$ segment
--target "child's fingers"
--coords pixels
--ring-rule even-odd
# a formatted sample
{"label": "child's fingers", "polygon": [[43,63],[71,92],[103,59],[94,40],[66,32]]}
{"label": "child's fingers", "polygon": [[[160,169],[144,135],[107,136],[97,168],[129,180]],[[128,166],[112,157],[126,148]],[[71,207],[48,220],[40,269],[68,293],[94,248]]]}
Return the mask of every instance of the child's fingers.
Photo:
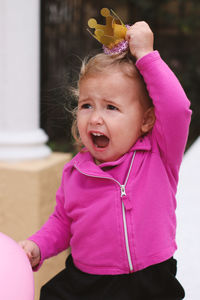
{"label": "child's fingers", "polygon": [[39,250],[38,250],[36,245],[30,241],[26,240],[24,241],[20,241],[19,244],[25,252],[29,260],[32,267],[34,267],[38,265],[40,261],[40,255]]}
{"label": "child's fingers", "polygon": [[27,244],[26,241],[22,241],[18,243],[24,251],[26,254],[29,260],[30,261],[31,261],[32,255],[32,253],[30,252],[32,252],[30,248]]}
{"label": "child's fingers", "polygon": [[31,251],[29,244],[28,245],[27,241],[21,241],[18,243],[22,248],[26,253],[27,253]]}
{"label": "child's fingers", "polygon": [[40,256],[38,255],[34,256],[31,252],[28,252],[26,253],[28,258],[30,262],[32,267],[34,267],[38,265],[40,261]]}
{"label": "child's fingers", "polygon": [[39,263],[40,261],[40,257],[39,258],[38,256],[34,258],[33,256],[30,261],[32,267],[36,267]]}
{"label": "child's fingers", "polygon": [[29,241],[22,241],[20,242],[19,243],[19,244],[25,252],[29,258],[33,257],[34,255],[34,245]]}
{"label": "child's fingers", "polygon": [[17,243],[20,245],[19,246],[27,253],[26,248],[26,241],[21,241]]}
{"label": "child's fingers", "polygon": [[33,259],[33,256],[31,252],[28,252],[26,253],[29,259],[29,260]]}
{"label": "child's fingers", "polygon": [[137,22],[130,26],[127,31],[126,36],[126,37],[130,37],[130,35],[134,33],[135,30],[142,27],[146,24],[149,25],[147,23],[143,21],[138,21],[140,22]]}
{"label": "child's fingers", "polygon": [[126,33],[126,40],[129,40],[135,36],[137,37],[137,35],[141,35],[141,34],[146,36],[147,35],[151,34],[152,36],[152,32],[151,29],[148,24],[144,21],[139,21],[141,22],[137,22],[131,26],[129,28]]}
{"label": "child's fingers", "polygon": [[141,22],[137,22],[130,27],[127,31],[126,35],[126,39],[129,43],[130,52],[138,59],[152,51],[153,51],[153,33],[147,23],[143,21],[139,21]]}

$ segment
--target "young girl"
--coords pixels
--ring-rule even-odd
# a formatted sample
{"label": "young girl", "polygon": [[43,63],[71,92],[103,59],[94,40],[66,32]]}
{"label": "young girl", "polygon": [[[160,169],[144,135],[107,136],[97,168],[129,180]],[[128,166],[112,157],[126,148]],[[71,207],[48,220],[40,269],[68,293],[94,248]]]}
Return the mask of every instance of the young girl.
{"label": "young girl", "polygon": [[[99,54],[83,64],[78,85],[79,95],[76,121],[80,140],[85,147],[64,167],[61,185],[56,196],[57,204],[54,212],[40,230],[28,240],[20,242],[26,252],[34,270],[38,269],[45,259],[57,254],[70,246],[71,253],[66,262],[66,268],[42,288],[40,300],[59,300],[130,299],[139,300],[144,299],[179,300],[184,298],[184,290],[176,278],[176,261],[173,257],[176,247],[175,237],[176,225],[175,211],[176,207],[175,197],[178,180],[178,174],[187,138],[191,112],[189,108],[190,104],[176,77],[160,57],[159,53],[153,50],[153,34],[146,22],[137,22],[128,29],[126,36],[129,46],[129,54],[125,53],[114,56]],[[136,64],[132,63],[135,57]]]}

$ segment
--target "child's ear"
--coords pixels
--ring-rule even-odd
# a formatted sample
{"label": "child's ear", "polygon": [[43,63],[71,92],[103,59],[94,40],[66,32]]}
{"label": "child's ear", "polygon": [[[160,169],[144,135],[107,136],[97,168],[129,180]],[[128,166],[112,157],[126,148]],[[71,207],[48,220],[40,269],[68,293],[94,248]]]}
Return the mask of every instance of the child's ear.
{"label": "child's ear", "polygon": [[154,109],[154,107],[151,107],[147,109],[144,114],[143,123],[141,127],[142,134],[143,132],[144,134],[150,131],[153,127],[156,119]]}

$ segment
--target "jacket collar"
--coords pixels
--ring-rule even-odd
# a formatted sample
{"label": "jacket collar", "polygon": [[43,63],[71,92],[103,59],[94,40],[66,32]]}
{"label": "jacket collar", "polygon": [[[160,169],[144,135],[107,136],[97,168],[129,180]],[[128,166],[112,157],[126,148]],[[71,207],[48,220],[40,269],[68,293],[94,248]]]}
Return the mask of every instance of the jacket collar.
{"label": "jacket collar", "polygon": [[[136,142],[130,149],[130,150],[117,160],[116,161],[108,162],[103,163],[99,165],[96,165],[93,158],[86,148],[85,151],[79,153],[76,157],[74,161],[74,165],[80,172],[93,176],[100,176],[104,177],[106,173],[101,169],[104,167],[112,167],[117,166],[124,162],[129,155],[135,151],[150,151],[151,149],[151,136],[150,132],[149,134],[143,137],[139,138]],[[106,177],[111,177],[107,173]]]}
{"label": "jacket collar", "polygon": [[149,133],[149,134],[143,137],[140,137],[132,147],[129,151],[130,152],[132,152],[136,150],[145,151],[150,151],[152,147],[151,142],[151,133]]}

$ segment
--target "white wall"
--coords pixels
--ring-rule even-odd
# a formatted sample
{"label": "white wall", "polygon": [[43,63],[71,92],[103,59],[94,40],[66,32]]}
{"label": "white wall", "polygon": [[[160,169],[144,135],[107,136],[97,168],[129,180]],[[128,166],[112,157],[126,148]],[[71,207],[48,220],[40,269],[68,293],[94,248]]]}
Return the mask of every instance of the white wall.
{"label": "white wall", "polygon": [[200,136],[198,139],[186,153],[184,157],[180,172],[180,178],[177,196],[177,217],[178,225],[177,236],[178,250],[175,256],[178,261],[178,272],[177,276],[181,283],[184,287],[186,292],[186,300],[200,300],[200,278],[199,274],[200,270]]}

